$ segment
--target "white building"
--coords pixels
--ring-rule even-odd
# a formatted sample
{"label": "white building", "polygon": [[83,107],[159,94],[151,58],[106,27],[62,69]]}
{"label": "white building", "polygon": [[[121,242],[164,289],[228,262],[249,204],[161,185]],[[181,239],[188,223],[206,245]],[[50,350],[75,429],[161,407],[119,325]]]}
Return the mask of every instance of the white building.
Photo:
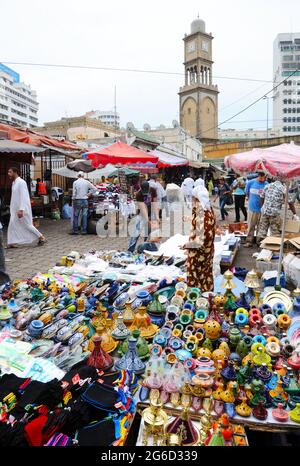
{"label": "white building", "polygon": [[202,146],[201,142],[197,139],[191,136],[190,133],[183,128],[179,126],[178,122],[174,120],[172,127],[166,127],[163,125],[158,126],[160,127],[154,129],[148,124],[144,124],[144,133],[154,138],[164,144],[166,144],[174,148],[174,150],[181,154],[182,156],[190,161],[195,161],[202,162]]}
{"label": "white building", "polygon": [[25,127],[33,127],[38,125],[38,113],[39,105],[37,101],[37,95],[35,91],[33,91],[29,85],[20,82],[20,75],[16,72],[8,67],[0,63],[0,121],[19,125]]}
{"label": "white building", "polygon": [[[287,135],[295,133],[300,133],[300,32],[298,33],[284,33],[278,34],[274,42],[273,65],[274,87],[285,78],[288,79],[274,91],[273,102],[273,127],[280,130],[281,135]],[[289,77],[293,72],[293,76]]]}
{"label": "white building", "polygon": [[269,129],[268,131],[263,129],[257,129],[253,128],[245,129],[234,129],[228,128],[230,129],[219,129],[218,136],[219,140],[224,140],[222,141],[231,140],[251,140],[271,138],[280,136],[280,129]]}
{"label": "white building", "polygon": [[119,129],[120,127],[120,115],[118,112],[110,111],[101,111],[97,110],[95,111],[87,112],[86,114],[89,118],[93,118],[98,120],[105,124],[105,125]]}

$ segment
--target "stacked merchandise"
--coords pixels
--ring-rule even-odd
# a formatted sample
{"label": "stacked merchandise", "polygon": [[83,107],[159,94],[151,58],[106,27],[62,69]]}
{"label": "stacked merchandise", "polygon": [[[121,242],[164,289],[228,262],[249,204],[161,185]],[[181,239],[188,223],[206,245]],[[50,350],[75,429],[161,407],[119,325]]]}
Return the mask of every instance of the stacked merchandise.
{"label": "stacked merchandise", "polygon": [[82,257],[73,252],[47,274],[38,274],[30,280],[16,282],[1,289],[0,312],[0,394],[1,410],[0,437],[2,444],[37,445],[60,445],[64,444],[95,445],[124,444],[136,410],[133,395],[138,386],[137,377],[141,378],[138,407],[142,420],[135,443],[177,445],[248,444],[243,425],[277,427],[284,423],[285,428],[298,428],[300,421],[300,291],[295,289],[293,300],[283,291],[259,290],[260,284],[255,272],[249,272],[243,285],[246,292],[237,293],[236,280],[229,271],[219,278],[218,292],[201,294],[201,290],[186,286],[185,259],[151,258],[107,251],[102,253],[91,252]]}

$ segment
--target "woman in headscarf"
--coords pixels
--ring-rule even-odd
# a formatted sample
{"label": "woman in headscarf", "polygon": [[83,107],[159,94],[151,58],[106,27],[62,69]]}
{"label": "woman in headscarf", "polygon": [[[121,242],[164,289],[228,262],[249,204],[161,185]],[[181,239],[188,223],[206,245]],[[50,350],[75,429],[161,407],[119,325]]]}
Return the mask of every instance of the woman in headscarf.
{"label": "woman in headscarf", "polygon": [[213,274],[214,243],[216,222],[216,218],[209,199],[209,194],[202,179],[198,179],[195,184],[192,194],[193,198],[192,219],[192,223],[189,241],[183,248],[188,250],[187,269],[187,282],[190,287],[197,287],[203,292],[213,291],[214,287]]}
{"label": "woman in headscarf", "polygon": [[191,207],[192,193],[194,186],[194,182],[193,178],[189,177],[185,178],[181,186],[181,189],[184,195],[185,201],[189,209]]}

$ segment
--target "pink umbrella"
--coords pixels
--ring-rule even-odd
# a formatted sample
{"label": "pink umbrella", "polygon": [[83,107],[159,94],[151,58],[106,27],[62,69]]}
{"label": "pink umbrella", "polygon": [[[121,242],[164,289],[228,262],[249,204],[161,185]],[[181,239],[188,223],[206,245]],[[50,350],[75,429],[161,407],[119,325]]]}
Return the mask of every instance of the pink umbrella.
{"label": "pink umbrella", "polygon": [[284,208],[280,254],[279,260],[277,280],[276,284],[279,285],[280,281],[281,266],[282,262],[287,213],[289,184],[291,179],[296,177],[300,177],[300,146],[293,143],[288,144],[284,144],[274,147],[263,149],[253,149],[252,151],[235,154],[225,158],[225,166],[239,173],[262,171],[272,176],[282,178],[286,180],[286,192]]}
{"label": "pink umbrella", "polygon": [[254,149],[251,151],[235,154],[225,158],[225,163],[226,167],[231,168],[235,171],[242,173],[248,172],[263,171],[272,176],[281,177],[287,179],[298,177],[300,177],[300,147],[291,142],[290,144],[284,144],[274,147],[263,149]]}

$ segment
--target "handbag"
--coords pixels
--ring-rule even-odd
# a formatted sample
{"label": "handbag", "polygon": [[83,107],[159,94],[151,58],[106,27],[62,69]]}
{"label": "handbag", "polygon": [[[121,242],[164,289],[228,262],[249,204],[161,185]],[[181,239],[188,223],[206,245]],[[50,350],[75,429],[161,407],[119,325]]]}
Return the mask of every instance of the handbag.
{"label": "handbag", "polygon": [[233,197],[231,193],[228,193],[226,196],[225,203],[226,201],[226,205],[230,205],[229,206],[234,204],[234,202]]}

